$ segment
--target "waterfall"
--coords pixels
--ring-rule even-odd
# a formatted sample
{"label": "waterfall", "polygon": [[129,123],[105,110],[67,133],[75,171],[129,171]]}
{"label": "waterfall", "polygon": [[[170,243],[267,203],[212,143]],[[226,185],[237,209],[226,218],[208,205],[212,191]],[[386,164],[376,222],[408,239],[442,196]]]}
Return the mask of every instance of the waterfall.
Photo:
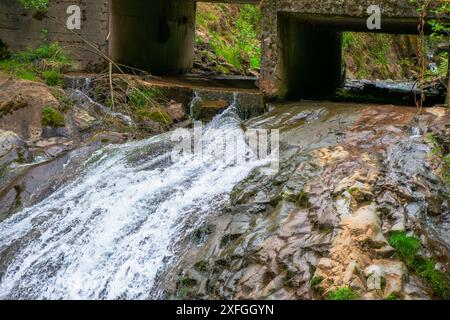
{"label": "waterfall", "polygon": [[70,98],[74,100],[79,107],[87,109],[90,108],[94,108],[96,112],[103,115],[107,115],[117,119],[127,126],[133,126],[134,123],[130,116],[124,114],[119,112],[116,112],[105,106],[95,101],[91,98],[92,84],[93,80],[89,77],[80,77],[74,76],[67,79],[66,89],[69,93]]}
{"label": "waterfall", "polygon": [[[115,146],[109,146],[94,153],[84,164],[81,174],[41,202],[14,215],[0,224],[0,299],[141,299],[158,298],[155,286],[158,277],[171,268],[183,252],[182,240],[194,232],[211,212],[216,212],[228,204],[231,189],[255,168],[264,164],[249,151],[235,108],[233,105],[202,129],[201,137],[203,156],[185,155],[173,161],[171,154],[173,143],[170,132],[141,141]],[[248,158],[235,161],[217,161],[217,140],[226,135],[233,136],[237,149],[247,149]]]}
{"label": "waterfall", "polygon": [[119,112],[115,112],[111,110],[105,106],[95,101],[84,91],[77,89],[71,89],[70,97],[77,102],[77,104],[84,108],[89,107],[95,107],[96,111],[101,114],[108,115],[121,121],[124,125],[129,126],[133,126],[133,121],[130,116],[124,114]]}
{"label": "waterfall", "polygon": [[198,92],[199,91],[194,90],[193,96],[190,103],[189,108],[189,117],[190,115],[191,119],[194,119],[194,108],[197,102],[201,101],[201,98]]}

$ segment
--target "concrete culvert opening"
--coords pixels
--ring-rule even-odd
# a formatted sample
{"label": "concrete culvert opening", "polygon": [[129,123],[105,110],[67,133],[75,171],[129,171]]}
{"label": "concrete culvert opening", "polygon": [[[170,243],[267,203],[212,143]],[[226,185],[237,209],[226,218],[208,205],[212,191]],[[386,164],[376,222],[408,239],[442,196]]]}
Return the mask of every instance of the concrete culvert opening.
{"label": "concrete culvert opening", "polygon": [[[314,100],[331,99],[341,99],[353,101],[389,103],[415,105],[414,94],[421,93],[417,83],[421,70],[421,60],[418,53],[417,21],[407,20],[384,20],[382,33],[368,31],[365,19],[340,18],[328,19],[315,15],[279,14],[279,21],[278,47],[281,52],[281,61],[282,96],[291,99],[310,99]],[[446,60],[445,50],[439,52],[426,49],[425,58],[427,81],[432,81],[434,76],[438,76],[440,72],[444,72]],[[437,83],[428,93],[430,97],[427,104],[442,103],[445,99],[445,88]],[[426,37],[426,48],[435,48],[436,44],[432,44],[432,37]]]}
{"label": "concrete culvert opening", "polygon": [[150,72],[157,75],[181,74],[190,70],[193,64],[195,19],[195,2],[187,0],[154,0],[150,1],[130,0],[126,1],[118,0],[112,0],[110,9],[111,13],[110,26],[111,35],[110,44],[110,53],[113,60],[125,65]]}
{"label": "concrete culvert opening", "polygon": [[113,60],[123,65],[149,72],[154,75],[163,76],[175,76],[183,80],[211,86],[220,86],[254,88],[259,78],[261,59],[261,11],[255,0],[244,1],[239,0],[222,3],[199,2],[188,0],[172,0],[132,1],[111,0],[110,36],[110,54]]}

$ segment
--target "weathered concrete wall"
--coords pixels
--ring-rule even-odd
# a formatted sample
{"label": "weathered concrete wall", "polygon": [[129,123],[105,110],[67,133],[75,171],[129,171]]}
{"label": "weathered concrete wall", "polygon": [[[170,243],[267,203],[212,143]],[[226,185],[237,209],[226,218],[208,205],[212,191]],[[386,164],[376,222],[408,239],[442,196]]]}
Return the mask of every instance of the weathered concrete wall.
{"label": "weathered concrete wall", "polygon": [[154,0],[150,1],[134,0],[111,0],[111,38],[110,55],[114,61],[129,66],[149,71],[155,74],[172,74],[183,73],[193,67],[195,36],[195,16],[196,6],[195,2],[183,0]]}
{"label": "weathered concrete wall", "polygon": [[73,58],[80,68],[90,68],[104,61],[96,54],[92,52],[95,50],[66,28],[66,20],[68,16],[66,12],[68,6],[73,5],[79,5],[82,11],[82,29],[75,32],[81,35],[103,53],[108,53],[108,47],[107,38],[109,30],[109,0],[103,0],[88,1],[84,0],[50,0],[48,17],[57,17],[58,20],[51,19],[43,16],[31,10],[24,10],[17,0],[0,0],[0,39],[12,50],[21,50],[31,47],[37,47],[41,42],[41,32],[44,28],[48,30],[48,40],[53,41],[58,41],[61,45]]}
{"label": "weathered concrete wall", "polygon": [[[50,0],[49,16],[58,17],[58,22],[35,14],[22,8],[16,0],[0,0],[0,39],[13,50],[36,46],[40,43],[40,31],[45,28],[49,30],[49,40],[58,41],[83,68],[103,62],[92,49],[65,27],[66,9],[69,5],[76,4],[82,8],[82,29],[78,32],[103,53],[109,54],[118,62],[144,69],[154,73],[177,73],[186,71],[192,66],[193,55],[196,0]],[[393,33],[416,33],[418,21],[418,14],[414,6],[407,0],[260,0],[263,18],[262,27],[262,54],[260,88],[265,95],[271,97],[282,97],[295,90],[300,91],[315,83],[308,83],[304,80],[315,76],[310,73],[310,66],[321,66],[316,62],[323,58],[322,51],[327,49],[332,72],[320,75],[329,80],[329,85],[335,83],[337,78],[339,35],[341,31],[366,31],[367,8],[371,5],[379,5],[382,11],[382,32]],[[308,47],[304,40],[324,36],[326,43],[321,46]],[[208,2],[249,3],[258,4],[259,0],[204,0]],[[310,65],[303,61],[300,63],[296,57],[308,57],[311,61]],[[314,35],[314,27],[320,27],[323,33],[318,32]],[[299,24],[312,26],[308,31]],[[303,83],[305,87],[299,87],[297,82]],[[327,72],[324,67],[321,72]],[[438,2],[447,0],[434,0]]]}

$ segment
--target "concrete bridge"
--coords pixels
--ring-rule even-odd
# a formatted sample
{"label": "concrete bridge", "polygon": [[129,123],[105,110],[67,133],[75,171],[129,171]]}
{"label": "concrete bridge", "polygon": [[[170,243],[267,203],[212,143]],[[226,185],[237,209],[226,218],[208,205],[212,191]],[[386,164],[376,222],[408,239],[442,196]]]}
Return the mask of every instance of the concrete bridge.
{"label": "concrete bridge", "polygon": [[[16,0],[2,0],[0,4],[0,39],[12,49],[20,49],[38,44],[40,40],[39,31],[44,28],[48,29],[49,40],[60,42],[80,64],[80,68],[92,68],[103,60],[78,37],[65,28],[66,10],[69,5],[78,4],[82,9],[82,29],[76,32],[118,63],[150,71],[154,74],[179,74],[189,71],[193,65],[195,37],[195,17],[197,0],[50,0],[48,16],[57,17],[58,21],[24,10]],[[263,16],[262,27],[262,48],[260,90],[268,97],[319,98],[331,93],[342,83],[342,31],[397,33],[402,34],[416,34],[419,21],[419,14],[409,0],[219,0],[206,0],[205,2],[240,3],[260,4]],[[381,8],[381,30],[369,30],[366,23],[369,16],[367,10],[372,4]]]}

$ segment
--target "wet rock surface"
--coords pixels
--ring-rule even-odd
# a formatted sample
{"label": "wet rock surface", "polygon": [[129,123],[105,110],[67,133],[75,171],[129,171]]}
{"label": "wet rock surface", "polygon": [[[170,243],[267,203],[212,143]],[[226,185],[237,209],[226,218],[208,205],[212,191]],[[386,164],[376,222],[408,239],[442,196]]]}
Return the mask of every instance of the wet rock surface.
{"label": "wet rock surface", "polygon": [[389,236],[396,231],[404,231],[420,239],[420,256],[432,259],[438,268],[449,276],[449,186],[433,151],[437,146],[429,141],[431,136],[439,140],[448,154],[448,125],[450,121],[448,110],[441,108],[423,109],[420,114],[413,108],[349,104],[304,102],[275,106],[270,113],[246,122],[248,128],[279,129],[281,142],[280,169],[276,175],[265,175],[259,168],[233,189],[228,209],[211,216],[205,224],[210,232],[199,240],[192,240],[192,248],[183,258],[165,290],[169,296],[196,299],[327,299],[330,293],[341,288],[350,288],[360,299],[383,299],[395,297],[402,299],[431,299],[437,297],[423,278],[408,267],[398,253],[389,243]]}

